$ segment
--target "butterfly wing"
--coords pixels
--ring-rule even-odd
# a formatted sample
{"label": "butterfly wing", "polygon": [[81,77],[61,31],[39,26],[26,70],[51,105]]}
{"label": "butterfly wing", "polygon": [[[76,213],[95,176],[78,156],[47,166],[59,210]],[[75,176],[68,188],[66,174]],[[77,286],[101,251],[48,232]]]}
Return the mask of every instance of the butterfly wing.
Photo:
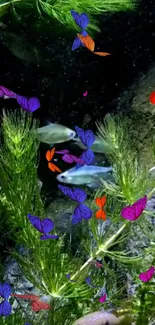
{"label": "butterfly wing", "polygon": [[95,140],[95,136],[93,132],[91,130],[87,130],[85,133],[86,145],[87,147],[91,147]]}
{"label": "butterfly wing", "polygon": [[46,310],[50,309],[50,305],[48,303],[44,302],[40,301],[42,300],[38,300],[36,301],[32,301],[31,306],[31,307],[34,312],[37,312],[41,310]]}
{"label": "butterfly wing", "polygon": [[75,200],[79,203],[81,203],[85,201],[87,197],[87,195],[85,191],[81,189],[78,188],[74,190],[74,192]]}
{"label": "butterfly wing", "polygon": [[28,111],[33,112],[40,108],[40,100],[39,102],[38,98],[34,97],[30,97],[32,98],[29,98],[28,103]]}
{"label": "butterfly wing", "polygon": [[78,223],[84,219],[88,220],[89,219],[92,217],[92,210],[88,207],[83,204],[80,204],[75,208],[74,213],[72,217],[72,224],[74,224]]}
{"label": "butterfly wing", "polygon": [[135,220],[142,214],[142,213],[146,206],[147,201],[147,197],[146,195],[142,198],[141,198],[134,203],[131,207],[133,208],[135,217],[134,221]]}
{"label": "butterfly wing", "polygon": [[106,202],[106,196],[102,196],[101,198],[96,198],[95,201],[96,205],[100,208],[103,208],[105,206]]}
{"label": "butterfly wing", "polygon": [[1,302],[0,305],[0,316],[6,316],[10,315],[12,307],[10,303],[6,300],[5,300]]}
{"label": "butterfly wing", "polygon": [[86,164],[84,163],[86,162],[79,157],[72,155],[73,160],[78,164],[82,165]]}
{"label": "butterfly wing", "polygon": [[18,95],[12,91],[6,88],[7,87],[0,86],[0,97],[6,96],[10,98],[17,98]]}
{"label": "butterfly wing", "polygon": [[48,150],[46,153],[46,157],[47,161],[51,161],[54,155],[55,151],[55,146],[52,150]]}
{"label": "butterfly wing", "polygon": [[[84,29],[83,31],[78,34],[80,34],[84,36],[87,36],[88,34]],[[85,46],[80,40],[80,44],[82,47],[86,47]],[[77,38],[79,39],[78,36]]]}
{"label": "butterfly wing", "polygon": [[84,151],[80,156],[80,157],[87,165],[91,165],[94,161],[95,159],[95,155],[91,149],[88,149]]}
{"label": "butterfly wing", "polygon": [[102,303],[104,303],[106,300],[106,294],[105,294],[99,298],[99,302]]}
{"label": "butterfly wing", "polygon": [[63,193],[70,198],[75,201],[76,201],[76,198],[73,190],[70,188],[69,187],[58,184],[58,187],[62,192]]}
{"label": "butterfly wing", "polygon": [[40,240],[54,239],[58,239],[60,237],[58,235],[54,235],[46,234],[47,235],[42,235],[40,236]]}
{"label": "butterfly wing", "polygon": [[77,126],[75,126],[75,130],[82,143],[86,146],[85,131],[81,128],[80,128]]}
{"label": "butterfly wing", "polygon": [[35,228],[40,232],[42,233],[43,232],[42,229],[43,231],[42,227],[42,223],[39,217],[30,215],[31,214],[28,214],[28,218],[31,223],[34,227]]}
{"label": "butterfly wing", "polygon": [[5,284],[0,284],[0,297],[1,295],[4,299],[8,299],[12,291],[12,290],[9,284],[7,283],[3,283]]}
{"label": "butterfly wing", "polygon": [[84,36],[78,33],[77,35],[80,40],[85,46],[89,51],[94,52],[95,47],[95,43],[93,39],[88,35]]}
{"label": "butterfly wing", "polygon": [[72,10],[70,11],[73,18],[76,23],[80,28],[84,29],[88,26],[89,22],[89,18],[86,13],[78,14],[76,11]]}
{"label": "butterfly wing", "polygon": [[82,44],[79,38],[77,37],[76,37],[72,45],[72,49],[71,47],[72,51],[73,51],[80,47],[81,43]]}
{"label": "butterfly wing", "polygon": [[95,213],[95,215],[97,219],[101,219],[105,221],[106,221],[106,212],[104,210],[100,209]]}
{"label": "butterfly wing", "polygon": [[105,57],[106,56],[110,56],[111,54],[112,53],[104,52],[92,52],[95,54],[99,56],[101,56]]}
{"label": "butterfly wing", "polygon": [[18,103],[24,110],[28,110],[28,98],[24,96],[20,96],[18,94],[16,99]]}
{"label": "butterfly wing", "polygon": [[69,150],[65,149],[64,150],[56,151],[54,152],[57,154],[62,154],[63,155],[69,153]]}
{"label": "butterfly wing", "polygon": [[52,220],[49,218],[45,218],[41,221],[42,225],[42,231],[45,235],[46,234],[52,230],[53,230],[54,226],[54,224],[53,220]]}
{"label": "butterfly wing", "polygon": [[72,162],[73,164],[74,160],[71,154],[65,154],[62,158],[62,160],[66,162],[71,164]]}
{"label": "butterfly wing", "polygon": [[56,172],[56,171],[61,173],[62,172],[59,168],[59,167],[54,164],[50,162],[48,163],[48,167],[52,172]]}

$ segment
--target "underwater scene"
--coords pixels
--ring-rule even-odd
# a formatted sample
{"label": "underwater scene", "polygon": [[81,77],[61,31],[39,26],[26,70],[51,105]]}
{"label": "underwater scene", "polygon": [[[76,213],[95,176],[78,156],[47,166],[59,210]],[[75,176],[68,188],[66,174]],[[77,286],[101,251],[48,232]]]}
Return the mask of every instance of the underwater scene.
{"label": "underwater scene", "polygon": [[155,1],[148,0],[0,0],[0,251],[0,325],[155,325]]}

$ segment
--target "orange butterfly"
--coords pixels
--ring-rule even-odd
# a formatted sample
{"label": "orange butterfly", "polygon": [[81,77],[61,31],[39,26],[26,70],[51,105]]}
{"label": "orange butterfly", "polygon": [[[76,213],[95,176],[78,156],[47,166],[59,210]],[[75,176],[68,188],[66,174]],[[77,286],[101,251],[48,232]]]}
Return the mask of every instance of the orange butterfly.
{"label": "orange butterfly", "polygon": [[48,167],[51,171],[56,172],[54,171],[61,172],[62,172],[56,165],[51,162],[51,161],[53,157],[55,152],[55,148],[51,149],[53,150],[48,150],[46,153],[46,158],[48,162]]}
{"label": "orange butterfly", "polygon": [[80,40],[85,46],[88,50],[97,55],[102,56],[107,56],[112,54],[105,52],[94,52],[95,47],[95,43],[93,39],[88,35],[84,36],[80,34],[77,34],[77,35]]}
{"label": "orange butterfly", "polygon": [[105,207],[106,201],[106,196],[102,196],[101,198],[96,198],[95,201],[96,205],[100,208],[96,213],[95,216],[96,214],[96,218],[101,219],[105,221],[106,221],[106,213],[103,209],[104,205]]}

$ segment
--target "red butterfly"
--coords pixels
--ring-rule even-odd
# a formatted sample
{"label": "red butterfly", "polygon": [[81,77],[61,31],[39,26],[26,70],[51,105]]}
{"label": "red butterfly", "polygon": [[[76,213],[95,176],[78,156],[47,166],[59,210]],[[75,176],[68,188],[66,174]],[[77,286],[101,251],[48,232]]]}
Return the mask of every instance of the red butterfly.
{"label": "red butterfly", "polygon": [[80,40],[85,46],[86,48],[94,54],[101,56],[108,56],[112,54],[105,52],[94,52],[95,47],[95,43],[93,39],[88,35],[84,36],[80,34],[77,34],[77,35]]}
{"label": "red butterfly", "polygon": [[102,208],[105,206],[106,202],[106,196],[102,196],[101,198],[96,198],[95,201],[96,205],[100,208],[96,213],[96,215],[95,213],[96,218],[101,219],[105,221],[106,221],[106,213],[104,209]]}
{"label": "red butterfly", "polygon": [[46,153],[46,158],[48,162],[48,167],[51,171],[56,172],[56,171],[61,173],[62,172],[56,165],[51,162],[51,161],[53,157],[55,152],[55,148],[51,149],[53,150],[48,150]]}
{"label": "red butterfly", "polygon": [[41,310],[45,310],[50,309],[50,305],[48,303],[41,301],[39,296],[33,295],[27,295],[15,294],[11,294],[11,296],[12,296],[23,299],[30,300],[32,301],[31,306],[32,310],[35,312],[37,312]]}

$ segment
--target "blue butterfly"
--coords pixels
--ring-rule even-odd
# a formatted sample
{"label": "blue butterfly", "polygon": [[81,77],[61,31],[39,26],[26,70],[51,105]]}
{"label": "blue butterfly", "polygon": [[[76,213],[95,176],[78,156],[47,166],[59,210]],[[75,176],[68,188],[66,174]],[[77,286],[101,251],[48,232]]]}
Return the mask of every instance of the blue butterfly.
{"label": "blue butterfly", "polygon": [[95,156],[91,149],[88,148],[91,147],[95,140],[95,136],[93,132],[90,130],[84,131],[83,129],[76,126],[75,129],[76,132],[81,141],[88,149],[83,152],[80,156],[80,160],[81,159],[86,162],[87,165],[91,165],[93,162],[95,158]]}
{"label": "blue butterfly", "polygon": [[[88,26],[89,22],[89,18],[86,13],[78,14],[76,11],[72,10],[70,11],[73,18],[75,22],[82,30],[79,34],[84,35],[82,36],[87,36],[88,34],[84,29]],[[84,45],[80,40],[78,37],[76,37],[73,43],[72,47],[72,51],[73,51],[81,46],[85,47],[84,46]]]}

